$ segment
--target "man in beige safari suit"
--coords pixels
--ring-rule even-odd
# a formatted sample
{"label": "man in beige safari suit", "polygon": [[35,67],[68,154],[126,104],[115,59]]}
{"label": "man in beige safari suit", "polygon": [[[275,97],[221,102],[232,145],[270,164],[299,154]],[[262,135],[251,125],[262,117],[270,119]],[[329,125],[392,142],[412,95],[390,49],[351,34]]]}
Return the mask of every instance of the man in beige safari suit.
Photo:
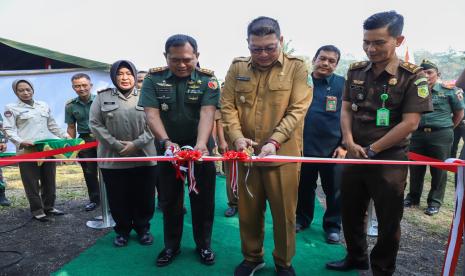
{"label": "man in beige safari suit", "polygon": [[[278,23],[274,18],[258,17],[248,25],[248,46],[252,56],[244,58],[235,58],[226,77],[224,89],[221,98],[222,113],[225,132],[236,149],[240,151],[252,146],[257,154],[261,157],[275,154],[293,156],[302,156],[302,142],[303,120],[312,98],[311,78],[303,61],[295,57],[289,56],[282,51],[283,40]],[[266,200],[269,202],[274,224],[274,236],[275,248],[273,254],[278,275],[296,275],[290,261],[295,253],[295,216],[300,165],[295,163],[255,163],[249,168],[242,163],[239,167],[239,198],[238,203],[242,251],[245,260],[235,268],[235,275],[250,275],[264,266],[263,257],[264,219]],[[248,169],[247,183],[245,180]]]}

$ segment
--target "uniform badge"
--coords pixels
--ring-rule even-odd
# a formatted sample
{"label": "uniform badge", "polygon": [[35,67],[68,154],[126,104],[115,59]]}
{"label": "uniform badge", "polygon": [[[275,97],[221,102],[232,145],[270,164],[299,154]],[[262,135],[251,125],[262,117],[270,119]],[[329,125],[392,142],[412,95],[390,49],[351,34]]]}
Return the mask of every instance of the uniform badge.
{"label": "uniform badge", "polygon": [[336,112],[337,110],[337,97],[333,96],[326,96],[326,111],[329,112]]}
{"label": "uniform badge", "polygon": [[419,97],[424,98],[428,97],[429,93],[428,86],[426,85],[421,85],[417,87],[417,93]]}
{"label": "uniform badge", "polygon": [[463,95],[464,93],[462,89],[459,89],[455,91],[455,94],[457,98],[461,101],[462,101],[464,97]]}
{"label": "uniform badge", "polygon": [[365,98],[365,94],[362,92],[360,92],[356,94],[356,99],[359,101],[363,101]]}
{"label": "uniform badge", "polygon": [[13,115],[11,111],[7,110],[9,111],[6,111],[4,112],[4,116],[8,118],[12,116]]}
{"label": "uniform badge", "polygon": [[213,90],[216,90],[218,88],[218,84],[216,80],[210,80],[208,83],[208,87]]}
{"label": "uniform badge", "polygon": [[363,85],[364,83],[364,81],[362,80],[353,80],[353,84],[359,85]]}
{"label": "uniform badge", "polygon": [[246,99],[245,100],[245,96],[240,96],[240,98],[239,98],[242,103],[245,103]]}
{"label": "uniform badge", "polygon": [[161,106],[162,111],[168,111],[169,109],[169,108],[168,104],[164,103],[162,103]]}
{"label": "uniform badge", "polygon": [[420,84],[421,82],[425,82],[426,83],[427,82],[427,78],[423,78],[425,77],[417,79],[414,83],[416,85]]}
{"label": "uniform badge", "polygon": [[236,76],[236,80],[243,81],[250,81],[250,77],[248,76]]}
{"label": "uniform badge", "polygon": [[397,79],[395,78],[391,78],[388,83],[389,85],[394,86],[397,84]]}
{"label": "uniform badge", "polygon": [[165,87],[172,87],[172,84],[167,83],[164,79],[161,83],[157,83],[158,86]]}
{"label": "uniform badge", "polygon": [[354,103],[352,103],[351,107],[354,112],[357,112],[358,110],[358,106]]}

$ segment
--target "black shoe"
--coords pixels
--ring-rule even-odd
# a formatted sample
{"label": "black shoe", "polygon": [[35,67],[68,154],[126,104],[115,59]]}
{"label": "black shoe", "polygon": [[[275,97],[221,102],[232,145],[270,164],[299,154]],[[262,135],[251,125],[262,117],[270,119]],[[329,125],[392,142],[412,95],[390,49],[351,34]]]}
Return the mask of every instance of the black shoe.
{"label": "black shoe", "polygon": [[304,230],[309,227],[309,225],[305,225],[298,222],[297,221],[296,226],[295,230],[297,234],[298,233]]}
{"label": "black shoe", "polygon": [[261,261],[262,262],[252,262],[245,260],[244,260],[236,267],[234,272],[234,276],[253,276],[255,272],[261,269],[265,266],[265,262]]}
{"label": "black shoe", "polygon": [[224,213],[224,216],[227,217],[232,217],[236,215],[238,211],[237,207],[230,207],[226,209]]}
{"label": "black shoe", "polygon": [[213,252],[210,248],[206,248],[208,249],[197,249],[197,250],[199,254],[201,263],[205,264],[206,265],[213,265],[215,262],[215,256]]}
{"label": "black shoe", "polygon": [[152,245],[154,239],[152,234],[148,231],[139,236],[139,243],[142,245]]}
{"label": "black shoe", "polygon": [[283,267],[278,265],[275,265],[276,271],[278,276],[295,276],[296,274],[294,268],[291,266],[287,267]]}
{"label": "black shoe", "polygon": [[330,232],[326,233],[326,242],[329,244],[339,244],[340,242],[340,234],[336,232]]}
{"label": "black shoe", "polygon": [[5,195],[5,191],[3,187],[1,190],[0,188],[0,206],[2,206],[6,207],[11,205],[11,202],[7,199]]}
{"label": "black shoe", "polygon": [[171,249],[163,249],[159,254],[156,261],[156,265],[159,267],[161,267],[165,266],[169,264],[174,260],[176,256],[180,254],[180,249],[175,250]]}
{"label": "black shoe", "polygon": [[85,205],[85,211],[89,212],[95,210],[98,206],[98,204],[94,202],[91,202]]}
{"label": "black shoe", "polygon": [[416,202],[409,198],[405,198],[404,201],[404,207],[408,208],[418,206],[419,204],[419,202]]}
{"label": "black shoe", "polygon": [[427,208],[426,209],[424,213],[430,216],[432,216],[438,213],[440,208],[441,207],[430,206]]}
{"label": "black shoe", "polygon": [[61,216],[65,214],[64,212],[59,210],[55,208],[53,208],[49,210],[45,210],[45,212],[47,215],[54,216]]}
{"label": "black shoe", "polygon": [[45,214],[43,214],[39,215],[33,216],[33,219],[41,222],[48,222],[49,220],[46,216]]}
{"label": "black shoe", "polygon": [[126,246],[128,242],[128,238],[122,235],[117,235],[114,240],[113,242],[114,246],[118,247],[122,247]]}
{"label": "black shoe", "polygon": [[346,258],[341,260],[337,261],[330,262],[326,264],[326,268],[330,270],[343,271],[347,271],[356,269],[359,270],[367,270],[369,269],[369,265],[367,260],[365,261],[351,261]]}

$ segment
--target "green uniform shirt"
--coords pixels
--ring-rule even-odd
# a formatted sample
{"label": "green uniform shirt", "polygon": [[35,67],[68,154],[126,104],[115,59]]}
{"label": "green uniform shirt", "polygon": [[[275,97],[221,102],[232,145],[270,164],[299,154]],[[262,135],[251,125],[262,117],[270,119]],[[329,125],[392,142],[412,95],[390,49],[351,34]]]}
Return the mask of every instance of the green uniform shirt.
{"label": "green uniform shirt", "polygon": [[220,93],[218,82],[212,71],[204,69],[196,68],[189,77],[183,78],[176,77],[167,67],[159,67],[150,70],[149,74],[144,79],[140,98],[139,105],[145,107],[152,107],[160,110],[160,116],[168,135],[173,142],[187,142],[196,139],[201,106],[218,106]]}
{"label": "green uniform shirt", "polygon": [[81,101],[79,97],[74,98],[68,101],[65,108],[65,124],[72,124],[77,123],[77,132],[80,134],[86,134],[91,133],[89,126],[89,114],[90,108],[95,97],[95,95],[91,94],[89,99],[86,103]]}
{"label": "green uniform shirt", "polygon": [[452,127],[453,125],[451,114],[456,111],[464,109],[464,105],[463,101],[457,96],[454,89],[444,87],[442,84],[437,83],[433,85],[432,92],[432,99],[434,111],[430,113],[423,114],[419,125],[420,127],[443,128],[448,127]]}

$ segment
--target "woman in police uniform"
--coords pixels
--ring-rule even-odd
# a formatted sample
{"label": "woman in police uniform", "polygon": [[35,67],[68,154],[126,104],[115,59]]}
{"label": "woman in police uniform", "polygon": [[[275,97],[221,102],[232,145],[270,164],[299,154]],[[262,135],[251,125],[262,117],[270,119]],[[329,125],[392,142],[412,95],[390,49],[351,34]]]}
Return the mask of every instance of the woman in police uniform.
{"label": "woman in police uniform", "polygon": [[[153,137],[147,126],[145,114],[143,108],[138,106],[139,94],[136,88],[135,76],[137,76],[136,68],[130,61],[120,60],[113,64],[110,71],[110,77],[116,88],[109,88],[99,92],[91,107],[90,114],[90,129],[100,143],[96,155],[101,158],[155,156],[156,152]],[[153,217],[155,202],[155,185],[156,173],[155,168],[156,162],[123,162],[111,161],[99,163],[107,191],[110,208],[116,224],[114,229],[117,235],[114,241],[114,246],[121,247],[127,245],[129,234],[133,228],[138,235],[140,244],[149,245],[153,243],[153,238],[149,231],[150,225],[149,221]]]}

